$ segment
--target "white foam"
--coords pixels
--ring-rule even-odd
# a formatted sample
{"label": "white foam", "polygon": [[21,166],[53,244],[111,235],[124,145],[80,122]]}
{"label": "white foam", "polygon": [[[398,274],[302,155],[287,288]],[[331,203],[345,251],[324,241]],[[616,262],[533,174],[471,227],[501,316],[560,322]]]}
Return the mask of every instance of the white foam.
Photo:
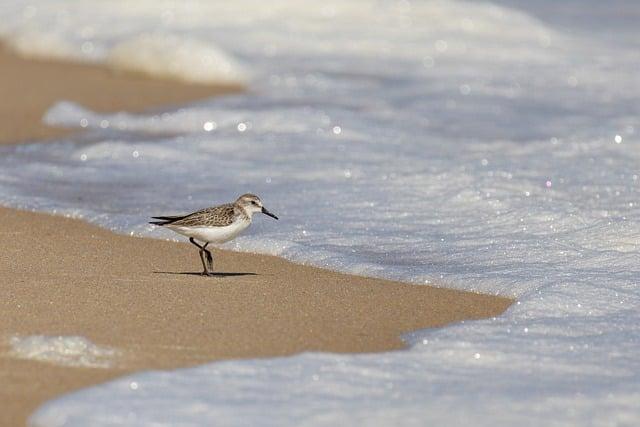
{"label": "white foam", "polygon": [[33,360],[65,366],[100,368],[107,368],[111,366],[118,353],[115,349],[96,345],[86,338],[79,336],[54,336],[35,335],[31,336],[14,336],[10,338],[9,343],[11,347],[10,355],[17,358]]}
{"label": "white foam", "polygon": [[[70,61],[104,63],[115,72],[133,72],[153,77],[202,84],[244,86],[249,82],[249,74],[238,61],[218,47],[213,41],[176,33],[156,30],[151,32],[135,31],[128,26],[120,26],[115,21],[109,31],[111,37],[104,39],[94,37],[99,30],[88,23],[82,24],[82,18],[76,21],[73,16],[67,16],[65,6],[51,8],[46,4],[25,6],[22,18],[0,22],[0,36],[7,47],[26,58],[66,60]],[[101,6],[97,4],[86,12],[94,15]],[[135,7],[126,6],[126,10],[134,13]],[[98,25],[112,25],[98,21]],[[80,12],[84,5],[78,5]]]}
{"label": "white foam", "polygon": [[29,58],[47,58],[69,60],[82,60],[86,58],[78,55],[78,49],[65,38],[59,34],[52,32],[45,32],[33,29],[26,28],[11,34],[11,37],[7,38],[7,46],[24,57]]}
{"label": "white foam", "polygon": [[154,77],[165,78],[195,83],[210,84],[237,85],[243,86],[248,82],[247,74],[238,63],[227,54],[215,46],[195,39],[168,34],[158,33],[143,34],[116,44],[109,52],[106,60],[109,67],[117,71],[125,71],[141,73]]}

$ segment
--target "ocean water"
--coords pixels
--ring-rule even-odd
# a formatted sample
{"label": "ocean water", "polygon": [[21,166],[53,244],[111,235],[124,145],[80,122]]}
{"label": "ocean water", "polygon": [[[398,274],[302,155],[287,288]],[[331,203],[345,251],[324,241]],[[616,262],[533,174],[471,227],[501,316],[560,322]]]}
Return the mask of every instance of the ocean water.
{"label": "ocean water", "polygon": [[634,425],[640,423],[640,338],[639,239],[640,28],[635,25],[640,9],[634,2],[520,2],[403,1],[283,2],[135,2],[3,3],[0,38],[25,55],[103,62],[117,69],[144,71],[183,80],[234,82],[248,86],[247,93],[139,114],[100,114],[66,101],[54,106],[43,119],[48,123],[88,129],[86,133],[49,144],[0,147],[0,204],[76,216],[122,233],[171,238],[145,223],[150,215],[179,213],[230,200],[249,190],[258,194],[281,221],[259,218],[247,234],[226,246],[231,249],[274,254],[298,262],[354,273],[516,297],[519,302],[498,318],[411,333],[409,351],[367,355],[305,354],[285,358],[215,363],[187,370],[141,373],[48,402],[32,416],[33,426],[120,425],[465,425]]}

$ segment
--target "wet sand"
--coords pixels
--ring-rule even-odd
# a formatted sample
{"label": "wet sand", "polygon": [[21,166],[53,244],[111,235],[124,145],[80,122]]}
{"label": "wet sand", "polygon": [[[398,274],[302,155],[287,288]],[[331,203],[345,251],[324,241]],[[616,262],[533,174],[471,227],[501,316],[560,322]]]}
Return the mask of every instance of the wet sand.
{"label": "wet sand", "polygon": [[[20,426],[38,405],[58,395],[139,370],[185,367],[222,359],[264,357],[293,354],[301,351],[368,352],[402,349],[400,334],[416,329],[441,326],[453,322],[499,315],[512,303],[510,299],[347,275],[295,264],[274,257],[215,250],[214,257],[220,277],[206,278],[197,275],[201,268],[197,250],[188,244],[118,235],[77,220],[0,208],[0,384],[0,426]],[[26,61],[0,51],[0,141],[15,142],[61,135],[70,131],[50,128],[40,124],[40,116],[57,99],[70,99],[102,111],[125,109],[135,111],[169,103],[178,103],[222,93],[231,89],[197,87],[111,74],[101,67],[42,61]],[[15,335],[79,335],[122,352],[108,369],[67,367],[15,358],[9,354],[8,338]]]}

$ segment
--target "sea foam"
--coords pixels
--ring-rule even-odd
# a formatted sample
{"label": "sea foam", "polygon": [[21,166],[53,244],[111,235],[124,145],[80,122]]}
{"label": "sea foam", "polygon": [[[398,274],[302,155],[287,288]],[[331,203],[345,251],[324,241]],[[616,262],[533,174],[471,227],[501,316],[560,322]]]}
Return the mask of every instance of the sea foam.
{"label": "sea foam", "polygon": [[115,349],[103,346],[99,346],[84,337],[78,336],[55,336],[33,335],[31,336],[13,336],[9,341],[11,348],[10,355],[17,358],[33,360],[65,366],[79,367],[106,368],[111,366],[114,358],[119,354]]}
{"label": "sea foam", "polygon": [[215,46],[195,39],[168,34],[144,34],[117,44],[110,50],[106,59],[107,65],[115,71],[124,71],[141,73],[153,77],[186,81],[191,83],[245,86],[248,80],[247,74],[238,63],[227,54]]}
{"label": "sea foam", "polygon": [[175,80],[190,83],[216,85],[246,86],[249,80],[249,74],[240,63],[209,40],[202,40],[183,34],[159,31],[128,34],[120,38],[101,43],[92,41],[93,30],[91,26],[87,26],[84,33],[75,31],[71,33],[60,30],[43,29],[38,25],[26,24],[8,29],[0,25],[0,34],[6,46],[23,57],[38,59],[52,59],[81,62],[106,64],[112,71],[142,74],[156,78]]}

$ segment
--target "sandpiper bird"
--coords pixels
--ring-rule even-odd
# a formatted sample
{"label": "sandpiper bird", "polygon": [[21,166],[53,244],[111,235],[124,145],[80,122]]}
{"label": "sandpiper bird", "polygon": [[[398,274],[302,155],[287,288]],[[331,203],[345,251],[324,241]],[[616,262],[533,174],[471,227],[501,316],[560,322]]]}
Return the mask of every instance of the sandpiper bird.
{"label": "sandpiper bird", "polygon": [[[223,243],[232,240],[251,224],[253,214],[259,212],[263,213],[277,220],[277,216],[267,210],[258,196],[251,194],[243,194],[235,202],[207,208],[183,216],[165,216],[151,217],[158,220],[149,223],[168,228],[173,231],[188,237],[190,242],[199,248],[199,253],[204,270],[202,275],[209,276],[213,275],[213,258],[211,253],[207,248],[208,243]],[[202,246],[196,241],[203,242]]]}

